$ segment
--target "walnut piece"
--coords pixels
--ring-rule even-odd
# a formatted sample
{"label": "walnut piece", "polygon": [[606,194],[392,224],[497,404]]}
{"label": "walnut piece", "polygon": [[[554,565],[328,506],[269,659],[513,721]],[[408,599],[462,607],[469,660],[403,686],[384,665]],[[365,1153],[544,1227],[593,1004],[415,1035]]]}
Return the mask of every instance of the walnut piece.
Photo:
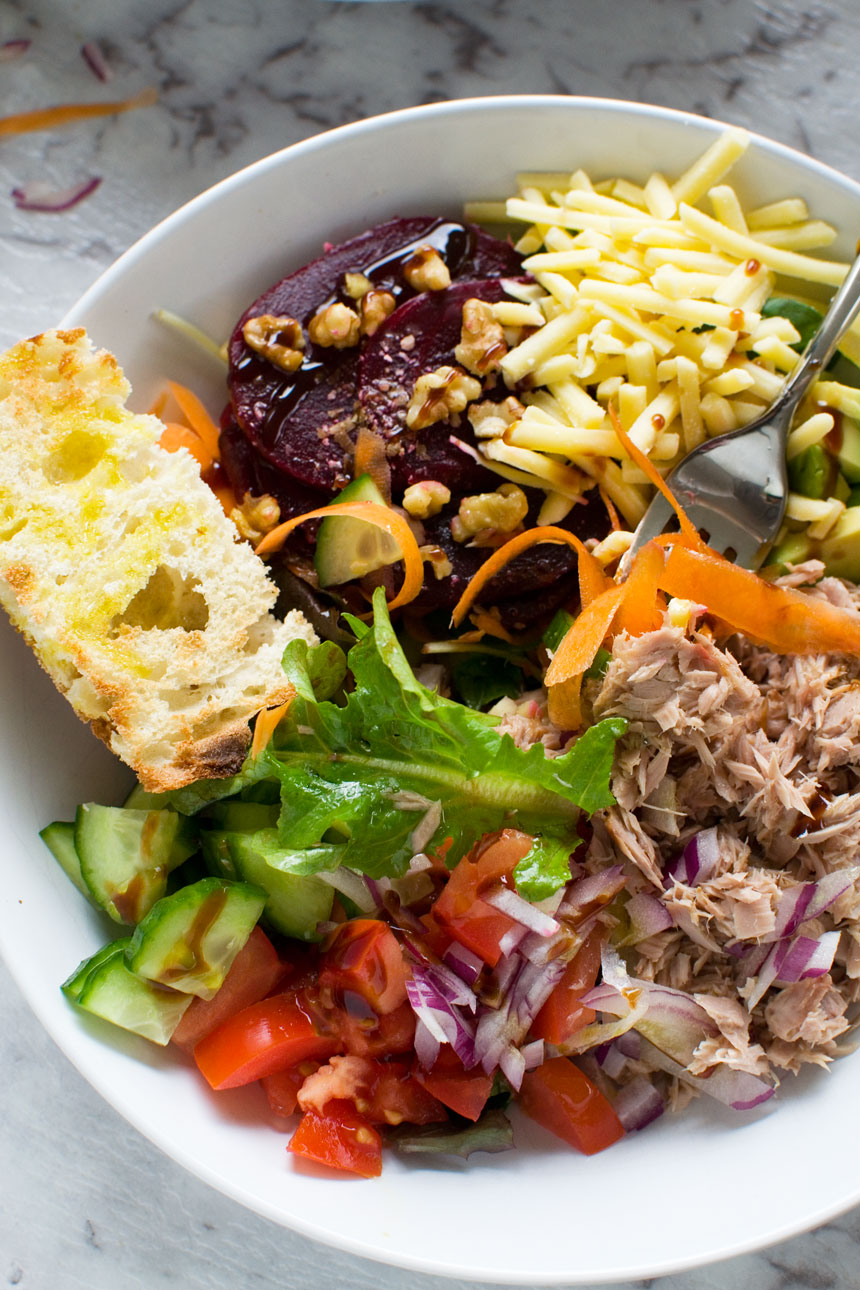
{"label": "walnut piece", "polygon": [[451,490],[438,481],[432,480],[418,482],[406,488],[403,498],[403,506],[409,515],[415,518],[426,519],[438,514],[441,510],[451,499]]}
{"label": "walnut piece", "polygon": [[477,298],[470,298],[463,305],[461,339],[454,352],[455,357],[460,364],[474,374],[481,376],[500,369],[502,359],[508,350],[503,327],[495,320],[491,305]]}
{"label": "walnut piece", "polygon": [[316,314],[308,325],[308,333],[312,342],[323,347],[332,347],[340,349],[354,346],[358,343],[360,335],[360,320],[358,314],[348,306],[339,302],[335,302]]}
{"label": "walnut piece", "polygon": [[287,372],[297,371],[303,361],[304,339],[299,322],[291,317],[266,314],[248,319],[243,326],[243,337],[247,345],[276,366]]}
{"label": "walnut piece", "polygon": [[477,438],[499,438],[506,430],[523,416],[525,408],[515,396],[511,395],[501,402],[497,403],[487,400],[480,403],[475,403],[469,408],[468,417]]}
{"label": "walnut piece", "polygon": [[487,529],[500,533],[510,533],[520,525],[528,512],[528,501],[522,490],[512,483],[506,483],[496,492],[475,495],[461,499],[458,515],[451,520],[451,532],[456,542],[464,542]]}
{"label": "walnut piece", "polygon": [[275,498],[267,494],[257,497],[247,492],[240,506],[232,509],[230,517],[242,537],[254,544],[258,543],[264,535],[277,526],[280,520],[280,507]]}
{"label": "walnut piece", "polygon": [[361,299],[360,306],[360,327],[362,335],[373,336],[381,324],[389,317],[396,307],[396,301],[394,295],[390,292],[374,288],[365,293]]}
{"label": "walnut piece", "polygon": [[447,420],[452,415],[463,411],[469,402],[477,398],[481,391],[480,383],[459,368],[443,365],[433,372],[424,374],[416,381],[406,414],[407,427],[414,429],[425,428],[437,422]]}
{"label": "walnut piece", "polygon": [[436,291],[445,289],[451,285],[451,277],[448,267],[437,251],[432,246],[425,246],[417,249],[403,266],[403,275],[410,286],[417,291]]}
{"label": "walnut piece", "polygon": [[355,300],[361,300],[373,287],[373,283],[367,276],[362,273],[356,272],[346,272],[344,275],[344,281],[343,285],[345,293]]}
{"label": "walnut piece", "polygon": [[449,558],[443,549],[437,545],[429,544],[419,547],[419,552],[424,562],[429,564],[437,581],[450,576],[453,571],[453,566]]}

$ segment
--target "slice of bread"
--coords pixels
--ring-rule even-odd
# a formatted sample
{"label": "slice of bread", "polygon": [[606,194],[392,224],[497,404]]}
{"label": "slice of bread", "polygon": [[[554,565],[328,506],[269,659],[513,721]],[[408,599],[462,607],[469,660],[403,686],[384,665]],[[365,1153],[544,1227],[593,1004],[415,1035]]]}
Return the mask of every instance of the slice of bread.
{"label": "slice of bread", "polygon": [[83,330],[47,332],[0,354],[0,602],[76,712],[136,773],[147,790],[164,792],[201,778],[227,776],[240,768],[250,739],[249,721],[257,711],[289,697],[280,659],[288,641],[297,636],[314,643],[314,631],[300,613],[292,611],[282,623],[269,614],[277,594],[260,559],[239,538],[186,449],[170,454],[157,444],[163,428],[157,418],[126,410],[129,385],[111,354],[95,350]]}

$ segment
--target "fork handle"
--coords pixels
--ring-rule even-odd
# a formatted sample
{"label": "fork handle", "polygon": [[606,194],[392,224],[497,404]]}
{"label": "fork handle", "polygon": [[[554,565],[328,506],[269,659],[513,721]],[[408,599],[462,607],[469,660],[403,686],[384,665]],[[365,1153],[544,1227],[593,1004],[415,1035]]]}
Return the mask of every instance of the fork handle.
{"label": "fork handle", "polygon": [[778,400],[779,406],[796,405],[832,357],[842,336],[860,309],[860,255],[849,269],[816,333],[803,352],[800,363],[795,367],[788,379]]}

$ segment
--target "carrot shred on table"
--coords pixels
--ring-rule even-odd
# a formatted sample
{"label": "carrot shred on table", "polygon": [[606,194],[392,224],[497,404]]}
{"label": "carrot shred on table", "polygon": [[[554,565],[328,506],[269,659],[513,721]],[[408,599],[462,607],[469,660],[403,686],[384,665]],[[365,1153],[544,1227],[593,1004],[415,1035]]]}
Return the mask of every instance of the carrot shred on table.
{"label": "carrot shred on table", "polygon": [[682,533],[702,550],[707,549],[705,544],[681,505],[651,461],[632,440],[623,427],[617,412],[610,403],[608,411],[615,431],[624,449],[636,465],[646,474],[653,485],[663,496],[676,513]]}
{"label": "carrot shred on table", "polygon": [[470,609],[487,583],[513,559],[532,546],[543,542],[566,545],[576,550],[579,557],[580,592],[593,597],[598,586],[598,575],[605,585],[606,577],[602,568],[577,536],[557,526],[540,526],[525,531],[512,538],[490,556],[473,576],[452,612],[452,624],[458,626]]}
{"label": "carrot shred on table", "polygon": [[268,555],[279,549],[296,527],[312,519],[342,515],[366,521],[388,533],[399,546],[404,566],[404,580],[399,592],[389,603],[389,609],[394,610],[414,599],[423,587],[423,562],[417,542],[407,522],[397,511],[373,502],[365,502],[334,503],[329,506],[315,509],[293,518],[279,525],[265,536],[255,549],[258,555]]}
{"label": "carrot shred on table", "polygon": [[269,743],[279,722],[288,711],[295,696],[295,689],[290,687],[292,692],[285,702],[273,708],[263,709],[257,714],[250,751],[250,755],[252,760],[260,756]]}
{"label": "carrot shred on table", "polygon": [[189,388],[170,380],[168,386],[188,424],[206,446],[212,459],[217,461],[220,457],[219,438],[221,433],[201,401]]}
{"label": "carrot shred on table", "polygon": [[157,89],[149,88],[130,98],[118,101],[66,104],[0,117],[0,137],[47,129],[85,119],[117,114],[153,105],[158,99]]}

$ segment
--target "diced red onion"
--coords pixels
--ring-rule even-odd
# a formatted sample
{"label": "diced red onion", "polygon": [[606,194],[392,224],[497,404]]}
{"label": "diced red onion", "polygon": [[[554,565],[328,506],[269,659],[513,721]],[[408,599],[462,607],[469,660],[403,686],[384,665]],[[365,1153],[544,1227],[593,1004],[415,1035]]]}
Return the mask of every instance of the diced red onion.
{"label": "diced red onion", "polygon": [[706,1077],[693,1076],[681,1065],[656,1046],[643,1039],[641,1057],[644,1062],[680,1079],[735,1110],[746,1110],[753,1109],[771,1098],[775,1091],[774,1087],[758,1077],[745,1072],[737,1071],[725,1065],[719,1065]]}
{"label": "diced red onion", "polygon": [[576,880],[569,885],[564,899],[557,912],[560,917],[575,919],[582,917],[609,903],[624,886],[626,881],[621,864],[608,868],[597,874]]}
{"label": "diced red onion", "polygon": [[627,902],[625,909],[630,922],[630,929],[623,943],[634,945],[674,926],[670,912],[659,898],[645,892],[639,892],[631,897]]}
{"label": "diced red onion", "polygon": [[833,872],[812,883],[802,883],[782,893],[777,909],[775,928],[763,940],[769,942],[781,940],[793,934],[803,922],[817,917],[832,905],[842,894],[853,886],[860,872],[857,868],[851,868]]}
{"label": "diced red onion", "polygon": [[425,847],[436,832],[442,820],[442,806],[441,801],[433,801],[411,834],[410,843],[415,853],[422,853]]}
{"label": "diced red onion", "polygon": [[637,1032],[630,1030],[616,1040],[614,1046],[627,1058],[634,1060],[639,1060],[641,1049],[641,1041]]}
{"label": "diced red onion", "polygon": [[662,1097],[646,1077],[639,1075],[621,1088],[613,1104],[613,1109],[627,1132],[637,1131],[644,1128],[662,1115],[665,1109]]}
{"label": "diced red onion", "polygon": [[754,988],[746,999],[748,1009],[753,1010],[773,983],[792,984],[801,980],[821,976],[830,971],[841,934],[834,930],[817,938],[797,936],[792,940],[783,940],[772,946],[763,961],[756,967],[751,967],[759,958],[759,953],[752,954],[748,963],[749,975],[757,977]]}
{"label": "diced red onion", "polygon": [[113,73],[107,63],[101,50],[95,42],[88,42],[81,46],[81,53],[84,59],[96,77],[103,82],[107,82],[112,79]]}
{"label": "diced red onion", "polygon": [[340,867],[334,870],[318,872],[315,876],[334,888],[353,902],[362,913],[373,913],[379,908],[368,887],[365,877],[345,867]]}
{"label": "diced red onion", "polygon": [[499,949],[502,956],[506,957],[510,955],[519,947],[522,942],[528,935],[528,929],[523,925],[519,923],[515,923],[512,927],[507,930],[499,940]]}
{"label": "diced red onion", "polygon": [[525,1062],[522,1052],[512,1044],[503,1050],[499,1058],[499,1065],[505,1077],[515,1092],[519,1091],[525,1071]]}
{"label": "diced red onion", "polygon": [[23,55],[29,48],[31,44],[31,40],[19,38],[10,40],[0,44],[0,62],[5,61],[10,61]]}
{"label": "diced red onion", "polygon": [[531,1042],[523,1046],[520,1050],[524,1061],[526,1071],[535,1069],[542,1065],[545,1059],[545,1045],[544,1040],[540,1039]]}
{"label": "diced red onion", "polygon": [[667,876],[687,886],[693,886],[707,881],[714,876],[718,866],[720,857],[718,836],[716,828],[710,828],[694,835],[687,843],[681,855],[667,872]]}
{"label": "diced red onion", "polygon": [[609,1078],[616,1080],[620,1077],[627,1063],[627,1057],[612,1043],[602,1046],[601,1051],[602,1056],[597,1057],[601,1067]]}
{"label": "diced red onion", "polygon": [[645,1015],[636,1023],[637,1030],[671,1057],[685,1065],[691,1058],[694,1051],[703,1040],[718,1033],[718,1029],[703,1008],[689,995],[682,991],[630,976],[620,956],[609,945],[602,949],[602,968],[604,982],[620,990],[641,989],[646,1003]]}
{"label": "diced red onion", "polygon": [[383,907],[383,894],[381,886],[379,882],[363,874],[364,881],[375,908],[379,909]]}
{"label": "diced red onion", "polygon": [[559,929],[560,925],[557,920],[538,909],[511,888],[501,886],[481,898],[486,902],[529,930],[543,937],[553,936]]}
{"label": "diced red onion", "polygon": [[417,1017],[414,1041],[414,1048],[420,1065],[427,1070],[433,1067],[437,1059],[440,1049],[440,1042],[432,1032],[426,1026],[421,1017]]}
{"label": "diced red onion", "polygon": [[410,1005],[418,1018],[439,1043],[450,1043],[466,1068],[470,1069],[476,1062],[474,1035],[472,1029],[455,1007],[448,1002],[428,971],[421,966],[413,966],[411,979],[406,984],[407,995]]}
{"label": "diced red onion", "polygon": [[484,962],[472,951],[454,942],[449,946],[444,955],[444,961],[458,976],[470,986],[474,985],[484,968]]}
{"label": "diced red onion", "polygon": [[51,212],[56,213],[68,210],[77,205],[96,190],[102,182],[101,177],[92,177],[87,180],[66,189],[56,190],[41,181],[33,181],[20,188],[12,189],[12,196],[18,209],[40,212]]}

